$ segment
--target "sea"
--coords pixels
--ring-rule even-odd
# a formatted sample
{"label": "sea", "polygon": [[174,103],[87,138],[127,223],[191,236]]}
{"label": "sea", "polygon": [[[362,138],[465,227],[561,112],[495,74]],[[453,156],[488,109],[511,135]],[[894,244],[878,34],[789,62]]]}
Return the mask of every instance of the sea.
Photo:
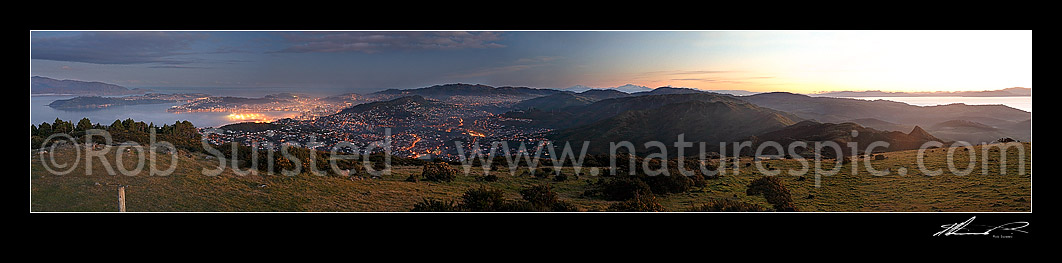
{"label": "sea", "polygon": [[961,103],[969,105],[1003,105],[1032,113],[1032,97],[1024,97],[1012,96],[1010,97],[845,97],[847,98],[867,100],[886,100],[900,102],[918,106],[931,106],[952,104],[957,103]]}
{"label": "sea", "polygon": [[[90,110],[61,110],[52,108],[47,105],[54,101],[78,97],[75,95],[30,95],[30,124],[39,125],[44,122],[53,123],[56,118],[66,121],[76,122],[83,118],[88,118],[94,123],[108,125],[117,120],[131,119],[161,126],[165,124],[172,124],[179,121],[190,121],[197,127],[218,127],[228,124],[250,121],[245,117],[252,114],[259,120],[273,120],[300,116],[300,112],[282,111],[242,112],[240,116],[236,116],[228,112],[210,112],[174,113],[166,112],[170,107],[180,105],[176,103],[119,106]],[[152,92],[169,94],[180,93],[203,93],[215,96],[262,97],[266,95],[286,92],[307,93],[300,89],[284,88],[223,88],[151,87]],[[334,92],[338,94],[343,92]]]}

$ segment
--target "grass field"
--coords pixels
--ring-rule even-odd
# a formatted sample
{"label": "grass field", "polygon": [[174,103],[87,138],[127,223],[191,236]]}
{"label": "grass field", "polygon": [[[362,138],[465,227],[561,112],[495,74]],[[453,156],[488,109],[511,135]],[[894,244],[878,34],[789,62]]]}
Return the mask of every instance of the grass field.
{"label": "grass field", "polygon": [[[302,174],[294,176],[274,175],[238,175],[228,168],[219,176],[203,176],[200,170],[217,168],[218,162],[202,155],[177,152],[178,167],[171,175],[149,177],[146,165],[141,173],[133,176],[109,174],[99,159],[92,159],[92,174],[87,174],[85,151],[79,159],[74,148],[68,146],[43,154],[62,163],[79,162],[69,174],[56,175],[46,170],[39,152],[31,152],[30,173],[31,211],[117,211],[117,184],[126,185],[126,211],[407,211],[424,198],[458,201],[465,190],[482,185],[504,190],[507,199],[520,200],[519,190],[538,184],[551,184],[560,198],[585,211],[602,211],[615,202],[581,196],[588,184],[599,179],[595,176],[586,176],[561,182],[524,176],[510,176],[507,170],[492,172],[500,177],[497,182],[479,182],[471,176],[459,176],[454,182],[404,182],[407,176],[420,173],[420,166],[395,166],[391,174],[378,179],[353,180],[348,177],[331,177]],[[843,166],[836,175],[821,177],[820,187],[816,187],[814,175],[810,172],[802,178],[788,173],[789,169],[801,169],[799,160],[770,160],[762,162],[777,168],[799,211],[1031,211],[1031,142],[1006,149],[1006,174],[1000,173],[1000,151],[989,148],[986,173],[982,174],[982,146],[974,146],[974,166],[967,176],[949,172],[945,161],[947,148],[930,150],[925,156],[927,169],[941,169],[943,174],[932,176],[924,175],[915,164],[917,151],[888,152],[885,160],[860,160]],[[738,173],[729,168],[724,176],[708,180],[708,186],[683,193],[660,196],[659,201],[669,211],[684,211],[707,202],[712,198],[727,198],[770,207],[762,196],[746,196],[746,184],[762,175],[753,167],[740,166]],[[103,158],[117,174],[117,156],[121,154],[126,169],[133,169],[138,161],[135,152],[118,152],[113,146]],[[966,167],[971,153],[956,147],[954,163],[961,169]],[[872,175],[862,167],[868,161],[876,171],[889,169],[889,174],[881,176]],[[171,154],[159,154],[157,167],[169,168]],[[563,169],[566,174],[573,174],[571,167]],[[824,169],[832,169],[832,165],[826,163]],[[859,164],[854,173],[851,164]],[[1024,158],[1019,158],[1019,151],[1024,151]],[[481,170],[474,166],[472,172]]]}

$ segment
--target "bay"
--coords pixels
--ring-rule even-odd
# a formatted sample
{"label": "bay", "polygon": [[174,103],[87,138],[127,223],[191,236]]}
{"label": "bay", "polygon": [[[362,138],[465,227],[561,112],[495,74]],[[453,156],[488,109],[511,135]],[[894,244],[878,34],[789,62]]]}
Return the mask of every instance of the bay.
{"label": "bay", "polygon": [[[246,114],[239,116],[235,116],[227,112],[215,112],[171,113],[166,110],[180,103],[173,103],[119,106],[93,110],[74,111],[54,109],[47,105],[56,100],[73,98],[77,96],[65,95],[30,95],[30,124],[39,125],[43,122],[52,123],[57,118],[67,121],[76,122],[83,118],[88,118],[94,123],[108,125],[117,120],[131,119],[148,123],[153,123],[160,126],[164,124],[172,124],[178,121],[190,121],[197,127],[218,127],[228,124],[248,121]],[[258,119],[272,120],[299,116],[299,112],[273,111],[253,112]]]}

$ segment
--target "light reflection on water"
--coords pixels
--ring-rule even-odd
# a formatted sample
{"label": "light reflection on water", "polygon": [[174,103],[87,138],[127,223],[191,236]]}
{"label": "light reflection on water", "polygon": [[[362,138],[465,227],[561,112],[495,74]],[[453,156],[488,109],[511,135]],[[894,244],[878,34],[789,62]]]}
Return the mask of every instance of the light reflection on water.
{"label": "light reflection on water", "polygon": [[240,113],[230,113],[227,117],[229,121],[234,123],[241,122],[255,122],[259,123],[266,122],[271,122],[281,118],[293,118],[299,115],[297,112],[277,112],[255,113],[242,112]]}

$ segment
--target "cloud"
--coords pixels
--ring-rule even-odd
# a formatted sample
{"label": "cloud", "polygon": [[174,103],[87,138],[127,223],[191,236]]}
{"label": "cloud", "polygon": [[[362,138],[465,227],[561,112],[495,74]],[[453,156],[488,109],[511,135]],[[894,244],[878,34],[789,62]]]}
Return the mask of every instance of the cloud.
{"label": "cloud", "polygon": [[187,66],[179,65],[159,65],[157,66],[150,66],[147,68],[159,68],[178,69],[206,69],[210,67]]}
{"label": "cloud", "polygon": [[178,58],[178,56],[189,54],[188,49],[193,42],[206,38],[206,34],[198,33],[170,32],[84,32],[76,35],[60,36],[42,36],[38,34],[31,37],[31,59],[77,62],[97,64],[138,64],[157,63],[175,65],[190,63],[189,61]]}
{"label": "cloud", "polygon": [[692,75],[713,74],[730,73],[741,72],[739,71],[715,70],[671,70],[667,71],[657,71],[647,72],[643,75]]}
{"label": "cloud", "polygon": [[708,82],[712,83],[729,84],[740,84],[747,83],[743,81],[729,80],[714,79],[706,78],[678,78],[676,79],[672,79],[670,80],[677,81],[693,81]]}
{"label": "cloud", "polygon": [[756,80],[771,79],[776,78],[772,76],[756,76],[752,77],[747,77],[721,78],[673,78],[669,80],[676,81],[696,81],[712,83],[723,84],[746,84]]}
{"label": "cloud", "polygon": [[506,47],[496,42],[502,40],[501,34],[496,32],[472,32],[445,31],[441,32],[286,32],[280,34],[290,46],[276,52],[282,53],[333,52],[351,52],[376,53],[391,50],[445,50],[493,48]]}
{"label": "cloud", "polygon": [[555,56],[535,56],[537,57],[521,58],[516,60],[510,65],[494,67],[481,68],[462,73],[452,74],[448,77],[455,78],[466,78],[487,76],[515,72],[543,66],[551,64],[550,62],[563,59],[565,57]]}
{"label": "cloud", "polygon": [[522,58],[515,61],[515,63],[522,64],[542,63],[554,61],[560,59],[564,58],[563,57],[555,56],[536,56],[538,57],[528,58]]}

